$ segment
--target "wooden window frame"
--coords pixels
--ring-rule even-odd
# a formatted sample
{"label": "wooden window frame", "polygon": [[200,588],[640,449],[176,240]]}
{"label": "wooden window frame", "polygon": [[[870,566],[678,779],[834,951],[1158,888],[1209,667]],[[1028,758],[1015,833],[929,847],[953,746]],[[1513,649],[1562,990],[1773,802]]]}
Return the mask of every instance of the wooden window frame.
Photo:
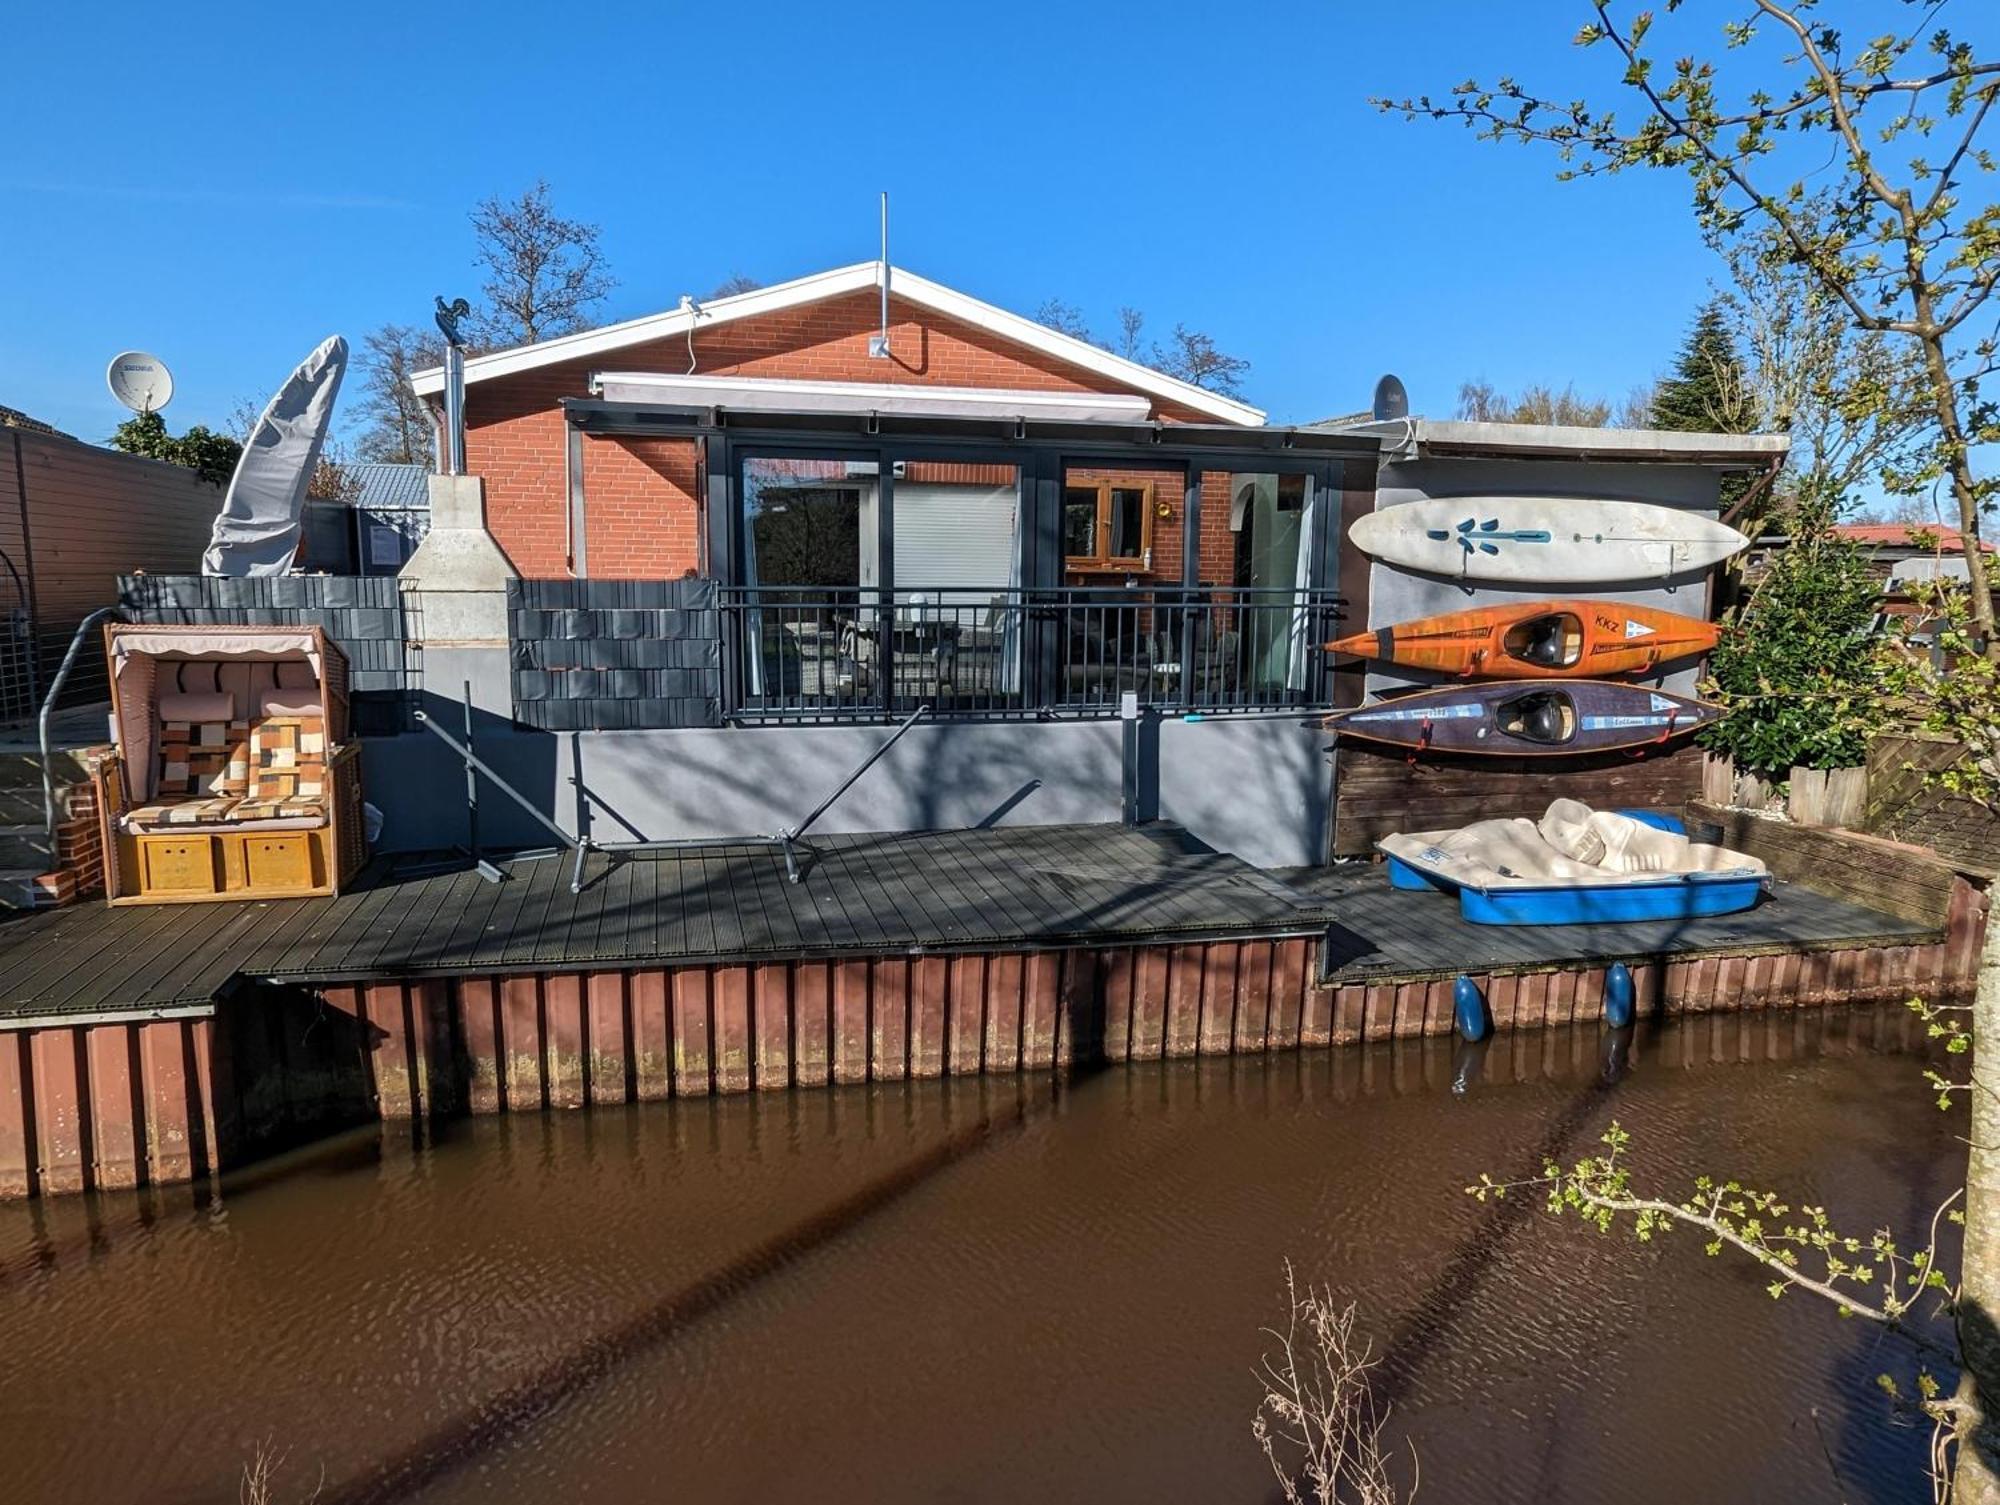
{"label": "wooden window frame", "polygon": [[[1094,490],[1096,495],[1095,551],[1089,555],[1065,554],[1065,569],[1072,572],[1143,573],[1150,571],[1153,542],[1153,525],[1157,510],[1156,482],[1103,478],[1075,481],[1065,478],[1062,484],[1063,505],[1066,513],[1071,492]],[[1141,494],[1141,531],[1139,552],[1136,556],[1113,555],[1109,552],[1112,520],[1111,495],[1114,490],[1138,490]]]}

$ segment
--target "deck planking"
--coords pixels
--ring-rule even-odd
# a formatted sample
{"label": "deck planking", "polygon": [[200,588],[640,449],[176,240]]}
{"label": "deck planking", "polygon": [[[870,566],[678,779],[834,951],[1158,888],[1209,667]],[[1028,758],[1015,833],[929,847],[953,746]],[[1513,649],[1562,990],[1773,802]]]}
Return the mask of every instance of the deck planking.
{"label": "deck planking", "polygon": [[487,883],[468,867],[436,872],[432,856],[383,859],[339,898],[168,906],[76,906],[0,924],[0,1020],[204,1006],[238,981],[314,982],[717,962],[1318,935],[1331,915],[1325,900],[1273,883],[1233,857],[1185,848],[1178,833],[1088,826],[814,837],[802,852],[803,882],[790,884],[777,846],[749,842],[588,860],[584,892],[571,895],[567,858],[522,859],[503,864],[504,883]]}
{"label": "deck planking", "polygon": [[1387,982],[1466,973],[1528,971],[1684,954],[1766,955],[1935,941],[1934,928],[1783,883],[1753,912],[1681,923],[1505,928],[1468,925],[1447,896],[1389,889],[1380,869],[1358,865],[1269,873],[1192,843],[1175,827],[1048,827],[815,837],[801,853],[803,882],[789,884],[777,846],[746,842],[629,856],[592,855],[581,895],[570,895],[567,858],[520,859],[502,865],[506,881],[490,884],[468,867],[438,871],[430,857],[382,859],[339,899],[113,908],[85,904],[0,924],[0,1020],[200,1007],[241,981],[328,983],[376,979],[932,953],[1158,945],[1244,938],[1327,937],[1328,970],[1336,982]]}

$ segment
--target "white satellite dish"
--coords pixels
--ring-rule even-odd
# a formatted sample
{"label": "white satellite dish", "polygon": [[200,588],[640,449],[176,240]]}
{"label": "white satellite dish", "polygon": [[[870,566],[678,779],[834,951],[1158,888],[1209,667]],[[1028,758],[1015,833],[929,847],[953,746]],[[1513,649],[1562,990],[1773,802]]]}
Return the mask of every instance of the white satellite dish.
{"label": "white satellite dish", "polygon": [[141,414],[163,409],[171,399],[174,388],[170,372],[157,357],[141,351],[128,351],[115,356],[107,370],[107,384],[113,396],[128,409]]}

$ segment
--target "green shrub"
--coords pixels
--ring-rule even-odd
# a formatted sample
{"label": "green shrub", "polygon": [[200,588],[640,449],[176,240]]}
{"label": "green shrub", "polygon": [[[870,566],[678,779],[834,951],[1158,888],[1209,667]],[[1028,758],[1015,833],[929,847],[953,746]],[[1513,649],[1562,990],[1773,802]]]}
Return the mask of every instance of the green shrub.
{"label": "green shrub", "polygon": [[1700,745],[1731,757],[1739,768],[1782,780],[1793,766],[1823,769],[1861,764],[1868,738],[1887,718],[1883,665],[1874,639],[1880,589],[1861,550],[1820,525],[1800,527],[1743,604],[1730,614],[1710,663],[1709,693],[1729,710],[1725,718],[1702,730]]}
{"label": "green shrub", "polygon": [[237,440],[196,424],[179,437],[170,435],[160,414],[148,411],[127,420],[115,430],[109,441],[113,448],[193,469],[205,480],[224,486],[231,480],[243,448]]}

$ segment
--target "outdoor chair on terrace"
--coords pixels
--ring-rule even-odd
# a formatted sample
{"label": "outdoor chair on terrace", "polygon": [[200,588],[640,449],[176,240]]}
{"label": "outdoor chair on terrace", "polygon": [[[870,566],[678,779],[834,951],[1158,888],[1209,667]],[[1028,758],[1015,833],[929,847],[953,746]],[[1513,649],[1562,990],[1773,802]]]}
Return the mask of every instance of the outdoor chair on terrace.
{"label": "outdoor chair on terrace", "polygon": [[333,895],[365,858],[358,743],[348,743],[347,664],[341,650],[318,628],[170,627],[112,624],[105,632],[117,748],[95,767],[109,902],[118,904]]}

